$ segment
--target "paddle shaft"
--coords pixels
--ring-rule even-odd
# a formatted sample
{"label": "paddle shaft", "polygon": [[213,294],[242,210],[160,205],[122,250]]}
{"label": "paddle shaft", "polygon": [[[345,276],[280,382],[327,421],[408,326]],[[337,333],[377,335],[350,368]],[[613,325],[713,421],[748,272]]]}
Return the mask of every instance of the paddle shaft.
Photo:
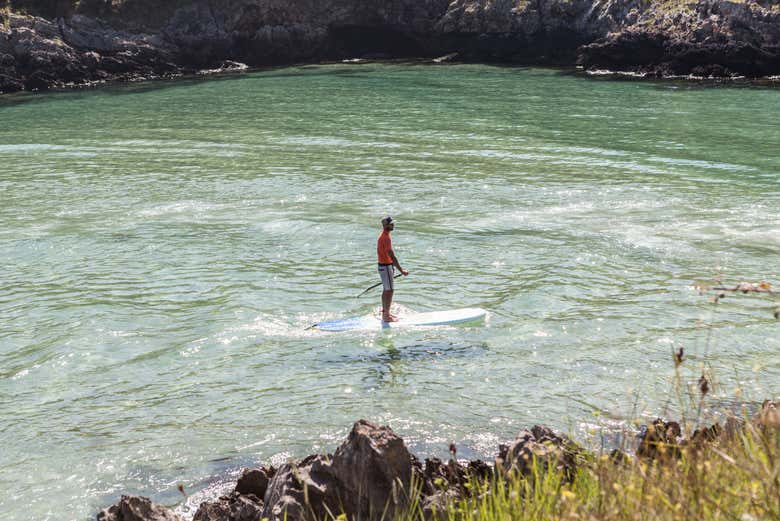
{"label": "paddle shaft", "polygon": [[[359,298],[360,297],[369,291],[383,284],[380,282],[368,288],[355,297],[355,298]],[[402,273],[399,273],[394,276],[394,280],[395,279],[403,275]]]}

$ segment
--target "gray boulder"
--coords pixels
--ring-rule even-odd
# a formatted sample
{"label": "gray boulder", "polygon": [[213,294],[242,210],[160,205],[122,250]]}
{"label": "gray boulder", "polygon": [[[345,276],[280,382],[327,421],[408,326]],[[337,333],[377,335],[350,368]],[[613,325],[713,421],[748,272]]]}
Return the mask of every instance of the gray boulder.
{"label": "gray boulder", "polygon": [[267,518],[272,521],[294,521],[306,519],[320,519],[326,517],[329,510],[336,515],[342,511],[339,504],[338,483],[333,472],[330,455],[312,455],[297,463],[292,462],[282,466],[277,472],[269,484],[264,500],[263,518]]}
{"label": "gray boulder", "polygon": [[261,500],[253,494],[241,495],[243,494],[234,493],[229,496],[220,497],[217,501],[201,503],[192,521],[260,521],[262,517],[263,505]]}
{"label": "gray boulder", "polygon": [[262,516],[273,521],[287,519],[288,521],[336,516],[343,513],[350,519],[372,520],[391,519],[409,504],[412,469],[412,458],[402,440],[388,427],[378,427],[364,420],[360,420],[354,424],[348,438],[336,451],[333,456],[327,455],[310,456],[299,463],[290,463],[281,467],[268,485]]}
{"label": "gray boulder", "polygon": [[273,477],[277,470],[272,467],[267,467],[263,466],[258,468],[245,469],[236,484],[235,492],[241,494],[253,494],[260,498],[264,498],[270,481]]}
{"label": "gray boulder", "polygon": [[505,474],[517,474],[529,477],[533,475],[534,463],[542,469],[556,468],[561,471],[567,479],[572,480],[577,470],[584,461],[585,452],[581,447],[564,435],[555,433],[552,429],[542,426],[535,426],[531,429],[523,430],[511,444],[500,447],[497,464]]}
{"label": "gray boulder", "polygon": [[773,429],[780,429],[780,410],[778,410],[776,401],[771,400],[765,400],[762,404],[761,408],[753,418],[753,423],[763,430]]}
{"label": "gray boulder", "polygon": [[336,451],[333,458],[333,469],[341,485],[345,503],[361,519],[379,519],[386,508],[386,518],[393,518],[393,514],[406,506],[411,493],[412,458],[402,439],[395,434],[389,426],[378,427],[364,420],[360,420],[354,424],[347,440]]}

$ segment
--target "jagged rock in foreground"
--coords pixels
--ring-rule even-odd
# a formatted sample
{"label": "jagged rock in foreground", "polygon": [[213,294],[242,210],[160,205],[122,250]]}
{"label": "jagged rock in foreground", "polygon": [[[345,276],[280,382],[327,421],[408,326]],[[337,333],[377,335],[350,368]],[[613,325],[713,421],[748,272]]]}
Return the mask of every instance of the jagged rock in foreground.
{"label": "jagged rock in foreground", "polygon": [[263,516],[273,520],[313,518],[322,519],[328,512],[337,513],[344,512],[349,519],[379,520],[383,518],[392,518],[394,513],[401,511],[408,505],[412,471],[412,458],[402,440],[388,427],[378,427],[361,419],[354,426],[347,439],[336,451],[333,456],[327,455],[310,456],[297,464],[289,464],[280,468],[269,485],[265,497]]}
{"label": "jagged rock in foreground", "polygon": [[185,521],[182,517],[170,510],[164,507],[153,503],[147,498],[129,495],[123,495],[118,503],[98,513],[97,517],[97,521]]}
{"label": "jagged rock in foreground", "polygon": [[393,518],[394,513],[402,510],[408,505],[411,494],[412,458],[402,439],[395,434],[389,427],[378,427],[361,419],[353,427],[346,442],[337,449],[333,457],[333,468],[341,487],[340,498],[348,514],[353,514],[362,519],[370,519]]}
{"label": "jagged rock in foreground", "polygon": [[241,476],[236,483],[235,493],[242,494],[253,494],[261,499],[264,498],[270,481],[274,476],[277,470],[273,467],[261,467],[254,469],[245,469]]}
{"label": "jagged rock in foreground", "polygon": [[668,423],[662,419],[658,418],[652,424],[645,426],[640,430],[639,438],[639,444],[636,452],[638,457],[645,457],[651,459],[655,459],[667,457],[676,457],[680,455],[680,445],[682,432],[679,423],[673,421]]}
{"label": "jagged rock in foreground", "polygon": [[202,502],[193,521],[247,521],[257,519],[281,520],[324,519],[331,513],[344,513],[351,519],[377,520],[403,510],[408,504],[412,472],[412,457],[402,440],[388,427],[378,427],[361,419],[354,424],[347,440],[331,455],[312,455],[298,462],[288,463],[277,470],[266,468],[246,470],[239,479],[233,494],[221,497],[215,502]]}
{"label": "jagged rock in foreground", "polygon": [[237,481],[235,489],[230,495],[220,497],[215,501],[201,503],[192,521],[255,521],[260,519],[263,511],[263,501],[270,481],[276,473],[275,467],[259,467],[261,468],[245,469]]}
{"label": "jagged rock in foreground", "polygon": [[753,423],[759,428],[763,430],[770,429],[780,429],[780,410],[778,410],[776,401],[771,400],[765,400],[762,404],[761,408],[753,418]]}
{"label": "jagged rock in foreground", "polygon": [[262,500],[253,494],[249,494],[243,495],[235,492],[228,496],[222,496],[216,501],[202,503],[194,516],[193,521],[257,521],[262,518],[263,506]]}
{"label": "jagged rock in foreground", "polygon": [[553,468],[563,471],[564,475],[569,479],[573,478],[584,457],[584,450],[578,445],[565,436],[557,434],[549,428],[537,425],[531,429],[522,431],[510,445],[500,447],[498,459],[505,474],[516,472],[524,476],[532,476],[534,460],[544,469]]}
{"label": "jagged rock in foreground", "polygon": [[654,460],[674,459],[681,456],[683,448],[700,449],[710,444],[716,444],[733,440],[738,434],[746,429],[757,432],[780,429],[780,412],[775,401],[765,400],[759,409],[748,422],[735,416],[729,416],[723,426],[717,423],[707,427],[702,427],[695,430],[688,439],[684,438],[681,426],[678,422],[668,421],[658,418],[651,424],[642,427],[637,437],[638,444],[636,450],[636,456]]}
{"label": "jagged rock in foreground", "polygon": [[471,496],[473,481],[488,481],[494,477],[494,468],[481,460],[470,461],[465,465],[454,458],[454,443],[451,449],[453,457],[446,463],[437,458],[427,458],[423,467],[417,459],[413,457],[413,469],[416,475],[417,483],[421,484],[420,497],[420,504],[426,519],[430,519],[437,513],[444,512],[449,503]]}

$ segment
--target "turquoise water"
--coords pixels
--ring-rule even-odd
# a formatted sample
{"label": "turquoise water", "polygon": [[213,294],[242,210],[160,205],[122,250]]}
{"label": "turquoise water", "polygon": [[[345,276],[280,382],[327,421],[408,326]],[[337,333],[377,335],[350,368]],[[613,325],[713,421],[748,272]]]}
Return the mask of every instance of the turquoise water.
{"label": "turquoise water", "polygon": [[[88,519],[123,492],[143,493],[192,515],[197,502],[217,493],[241,466],[334,449],[359,417],[390,425],[421,455],[445,455],[449,441],[457,441],[464,456],[490,456],[522,427],[543,422],[587,441],[630,425],[629,418],[679,413],[671,392],[672,349],[685,348],[684,382],[693,386],[703,366],[714,375],[713,409],[778,395],[780,323],[772,317],[772,300],[729,295],[716,307],[692,288],[698,282],[779,281],[777,269],[780,250],[780,90],[592,80],[548,70],[471,66],[334,65],[269,71],[222,79],[176,82],[0,99],[0,471],[0,507],[5,519]],[[387,213],[397,218],[393,245],[410,276],[399,281],[395,300],[401,312],[480,306],[491,312],[485,325],[384,332],[328,333],[304,330],[315,321],[376,312],[380,294],[353,297],[377,280],[374,255],[379,219]],[[175,489],[180,482],[191,495],[187,502]]]}

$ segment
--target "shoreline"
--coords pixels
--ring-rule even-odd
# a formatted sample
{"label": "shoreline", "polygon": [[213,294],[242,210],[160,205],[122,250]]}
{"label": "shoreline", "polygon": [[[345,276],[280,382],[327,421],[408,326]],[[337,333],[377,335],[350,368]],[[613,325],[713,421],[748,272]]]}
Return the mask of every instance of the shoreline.
{"label": "shoreline", "polygon": [[0,93],[0,104],[30,101],[32,97],[44,94],[57,94],[127,88],[144,85],[150,89],[161,88],[177,83],[230,79],[244,75],[296,68],[310,68],[324,66],[349,65],[357,67],[364,65],[396,65],[441,67],[467,65],[483,65],[488,67],[525,69],[534,68],[556,71],[563,75],[571,76],[594,81],[616,81],[643,82],[674,85],[675,84],[686,87],[697,86],[704,88],[737,87],[752,88],[780,88],[780,75],[761,77],[719,77],[679,76],[657,77],[633,72],[604,70],[590,71],[575,66],[529,65],[512,63],[466,62],[451,61],[445,64],[435,62],[427,57],[415,59],[398,59],[376,60],[367,59],[294,63],[281,65],[217,69],[177,73],[165,76],[137,77],[130,80],[100,80],[78,84],[67,84],[42,90]]}
{"label": "shoreline", "polygon": [[[632,444],[633,450],[622,447],[596,452],[547,427],[537,425],[520,431],[513,441],[499,445],[494,458],[487,460],[458,458],[458,446],[452,442],[449,447],[450,457],[446,460],[435,457],[419,458],[410,452],[402,439],[387,426],[380,426],[358,419],[345,440],[333,453],[310,455],[300,459],[291,459],[277,467],[271,465],[243,468],[234,485],[226,481],[216,490],[229,491],[201,502],[193,516],[192,521],[236,521],[248,519],[299,521],[332,517],[344,514],[347,519],[365,519],[380,521],[388,511],[391,517],[402,516],[412,507],[427,520],[446,511],[452,504],[469,498],[477,483],[502,484],[517,479],[533,479],[541,469],[572,483],[583,470],[599,464],[607,464],[617,469],[636,464],[645,465],[651,461],[666,466],[691,451],[695,453],[717,446],[721,451],[747,435],[776,432],[780,425],[780,413],[775,402],[766,399],[752,418],[729,417],[724,423],[698,427],[694,430],[676,422],[658,419],[641,427]],[[138,521],[184,521],[181,505],[174,510],[158,505],[143,497],[123,495],[119,502],[97,513],[97,521],[123,521],[123,512],[142,511],[144,515],[128,518]],[[179,492],[187,497],[187,492],[179,485]]]}

